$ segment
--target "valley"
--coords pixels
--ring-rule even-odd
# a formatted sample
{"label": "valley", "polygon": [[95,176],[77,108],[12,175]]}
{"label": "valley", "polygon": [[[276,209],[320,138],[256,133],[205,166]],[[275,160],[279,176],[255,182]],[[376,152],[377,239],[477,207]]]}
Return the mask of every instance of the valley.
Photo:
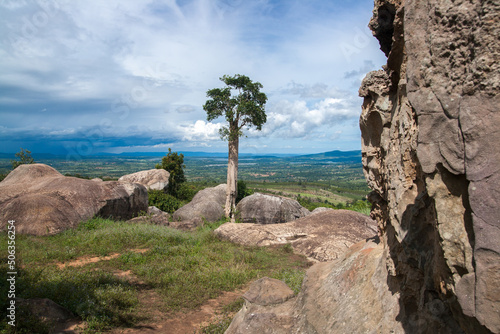
{"label": "valley", "polygon": [[[333,207],[341,208],[353,203],[364,200],[369,191],[363,174],[360,151],[334,151],[317,154],[288,156],[272,155],[258,155],[240,154],[238,179],[245,181],[249,190],[294,198],[301,198],[303,202],[323,203]],[[66,175],[88,178],[101,178],[105,180],[115,180],[124,175],[153,168],[161,161],[162,153],[137,153],[139,154],[120,155],[85,156],[77,160],[55,155],[39,155],[33,154],[35,161],[49,165]],[[190,183],[195,184],[197,188],[212,186],[226,182],[227,158],[222,154],[200,152],[196,153],[186,152],[184,159],[186,180]],[[0,157],[0,173],[5,174],[9,172],[11,168],[10,160],[14,159],[14,155],[10,156],[3,154]]]}

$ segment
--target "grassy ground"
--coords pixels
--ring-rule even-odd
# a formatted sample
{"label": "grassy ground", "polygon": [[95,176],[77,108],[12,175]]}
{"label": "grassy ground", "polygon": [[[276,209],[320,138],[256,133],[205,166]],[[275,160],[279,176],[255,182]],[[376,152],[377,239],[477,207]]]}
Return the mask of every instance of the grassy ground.
{"label": "grassy ground", "polygon": [[[95,333],[118,327],[127,327],[148,319],[148,314],[141,314],[138,296],[138,287],[122,277],[115,275],[116,271],[130,272],[141,281],[144,286],[155,291],[161,298],[162,311],[167,312],[195,309],[209,299],[217,297],[222,291],[232,291],[260,277],[266,276],[282,279],[295,290],[299,290],[307,265],[306,259],[290,253],[289,247],[269,249],[244,247],[216,239],[212,231],[223,222],[209,224],[193,232],[183,232],[160,226],[148,224],[133,224],[96,218],[83,223],[76,230],[70,230],[54,236],[40,237],[17,235],[16,242],[17,277],[16,284],[16,297],[27,298],[48,298],[68,309],[88,323],[87,333]],[[0,333],[46,333],[48,328],[34,319],[18,318],[15,329],[6,323],[7,300],[0,299]],[[6,234],[2,232],[0,242],[1,255],[0,280],[0,295],[7,296],[6,274],[7,240]],[[74,260],[115,254],[109,260],[90,263],[77,267],[60,265]],[[206,333],[216,333],[207,329]]]}

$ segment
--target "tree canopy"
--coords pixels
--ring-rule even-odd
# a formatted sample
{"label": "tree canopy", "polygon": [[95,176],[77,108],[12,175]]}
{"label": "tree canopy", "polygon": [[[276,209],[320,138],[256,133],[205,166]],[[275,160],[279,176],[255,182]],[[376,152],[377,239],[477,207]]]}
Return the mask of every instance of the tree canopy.
{"label": "tree canopy", "polygon": [[[225,75],[219,79],[228,86],[224,88],[215,88],[207,91],[207,97],[211,98],[207,100],[203,108],[207,113],[207,120],[211,121],[224,115],[228,125],[221,128],[220,133],[222,139],[231,141],[242,136],[242,128],[245,127],[255,126],[256,130],[261,130],[262,126],[267,120],[264,107],[267,100],[267,95],[259,90],[264,86],[258,82],[252,82],[249,77],[238,74],[232,77]],[[232,94],[234,90],[236,94]]]}

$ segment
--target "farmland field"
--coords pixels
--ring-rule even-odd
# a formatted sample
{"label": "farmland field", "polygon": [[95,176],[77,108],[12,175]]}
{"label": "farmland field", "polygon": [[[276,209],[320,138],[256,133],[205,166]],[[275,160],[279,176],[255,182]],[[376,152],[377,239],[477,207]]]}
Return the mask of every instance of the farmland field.
{"label": "farmland field", "polygon": [[[289,156],[270,155],[260,156],[240,154],[238,179],[245,181],[251,190],[295,198],[299,196],[303,199],[326,203],[333,205],[343,205],[365,199],[369,191],[363,174],[360,151],[335,151],[318,154]],[[149,154],[145,153],[130,155],[110,155],[82,157],[78,160],[68,159],[64,156],[40,155],[33,154],[36,162],[44,163],[53,167],[63,174],[75,176],[92,178],[97,177],[107,180],[115,180],[123,175],[153,168],[161,161],[162,154]],[[188,182],[208,186],[225,183],[226,175],[227,158],[222,154],[202,153],[193,154],[188,152],[185,156],[185,174]],[[0,157],[0,173],[9,173],[11,166],[10,160],[14,159],[14,155],[8,156],[3,153]]]}

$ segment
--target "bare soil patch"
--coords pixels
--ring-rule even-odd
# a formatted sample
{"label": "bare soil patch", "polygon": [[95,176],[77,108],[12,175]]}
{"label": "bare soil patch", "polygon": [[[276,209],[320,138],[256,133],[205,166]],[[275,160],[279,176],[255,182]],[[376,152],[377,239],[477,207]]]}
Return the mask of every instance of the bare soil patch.
{"label": "bare soil patch", "polygon": [[[83,266],[92,263],[94,263],[102,261],[111,260],[120,256],[122,254],[118,253],[114,253],[107,256],[86,257],[82,257],[77,259],[70,262],[60,263],[56,263],[57,266],[61,269],[62,269],[68,266],[75,267]],[[138,253],[144,253],[148,251],[150,249],[132,249],[131,252]]]}

